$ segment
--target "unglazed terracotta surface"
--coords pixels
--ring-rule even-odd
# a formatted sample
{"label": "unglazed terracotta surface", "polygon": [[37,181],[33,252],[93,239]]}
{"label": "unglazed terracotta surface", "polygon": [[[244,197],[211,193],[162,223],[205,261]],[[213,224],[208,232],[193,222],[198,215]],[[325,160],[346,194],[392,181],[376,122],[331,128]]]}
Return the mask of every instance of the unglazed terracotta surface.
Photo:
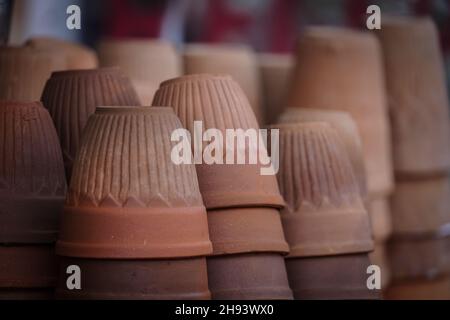
{"label": "unglazed terracotta surface", "polygon": [[50,112],[58,134],[62,148],[67,179],[70,181],[74,159],[79,147],[84,127],[90,115],[94,113],[96,107],[104,105],[111,106],[134,106],[141,105],[129,79],[117,68],[103,68],[101,69],[83,70],[59,72],[53,73],[51,77],[47,82],[44,89],[41,100],[44,105]]}
{"label": "unglazed terracotta surface", "polygon": [[369,253],[369,257],[371,264],[375,265],[380,267],[381,275],[381,289],[384,290],[388,287],[391,281],[392,276],[392,272],[389,258],[387,252],[387,243],[375,243],[374,250],[373,252]]}
{"label": "unglazed terracotta surface", "polygon": [[64,210],[60,236],[57,245],[58,255],[91,258],[170,258],[207,255],[213,251],[209,239],[205,208],[200,194],[194,165],[185,164],[175,165],[171,160],[171,150],[175,143],[170,140],[171,134],[176,128],[181,128],[181,123],[169,107],[103,107],[96,110],[95,114],[91,116],[85,129],[79,152],[75,161],[74,170]]}
{"label": "unglazed terracotta surface", "polygon": [[360,252],[367,252],[373,249],[369,218],[362,201],[356,179],[351,166],[349,158],[337,132],[326,122],[311,122],[298,124],[278,124],[270,128],[280,128],[280,169],[277,176],[281,192],[286,200],[286,207],[282,212],[282,221],[285,234],[291,249],[289,258],[299,257],[329,255]]}
{"label": "unglazed terracotta surface", "polygon": [[288,107],[294,107],[318,109],[329,109],[349,112],[355,120],[362,138],[363,152],[367,171],[368,189],[370,194],[389,194],[393,187],[390,135],[381,48],[375,36],[371,34],[342,28],[328,27],[308,27],[298,42],[296,58],[296,66],[287,103]]}
{"label": "unglazed terracotta surface", "polygon": [[443,276],[432,279],[414,279],[397,283],[389,287],[385,294],[386,299],[393,300],[450,300],[450,276]]}
{"label": "unglazed terracotta surface", "polygon": [[391,210],[390,205],[389,198],[381,197],[375,197],[366,201],[369,215],[371,223],[372,232],[375,242],[381,243],[387,240],[391,236],[393,228],[392,225]]}
{"label": "unglazed terracotta surface", "polygon": [[25,103],[1,101],[0,106],[0,176],[0,243],[53,243],[56,239],[66,191],[66,184],[62,156],[56,132],[49,114],[40,102]]}
{"label": "unglazed terracotta surface", "polygon": [[383,22],[383,27],[377,32],[383,49],[387,83],[388,98],[392,122],[394,162],[395,171],[405,174],[419,174],[426,175],[437,172],[446,173],[450,167],[450,127],[448,99],[445,76],[445,68],[441,52],[439,34],[432,20],[427,18],[386,18]]}

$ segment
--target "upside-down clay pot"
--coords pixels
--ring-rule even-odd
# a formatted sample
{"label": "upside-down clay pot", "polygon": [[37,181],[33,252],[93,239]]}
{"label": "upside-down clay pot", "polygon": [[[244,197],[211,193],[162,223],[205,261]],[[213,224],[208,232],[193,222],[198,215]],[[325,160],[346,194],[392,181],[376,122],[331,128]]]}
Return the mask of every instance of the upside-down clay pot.
{"label": "upside-down clay pot", "polygon": [[438,172],[447,173],[450,166],[450,133],[449,108],[445,74],[445,68],[441,51],[438,31],[432,20],[428,18],[419,18],[393,17],[384,19],[382,29],[376,32],[383,48],[387,86],[392,124],[394,167],[397,174],[427,175]]}
{"label": "upside-down clay pot", "polygon": [[375,36],[370,34],[343,28],[331,27],[311,27],[306,29],[298,43],[295,70],[293,74],[291,86],[287,101],[287,106],[294,107],[317,109],[330,109],[350,112],[357,125],[362,141],[364,160],[366,165],[368,188],[370,194],[389,194],[393,188],[393,181],[389,125],[381,51],[379,44]]}
{"label": "upside-down clay pot", "polygon": [[421,234],[425,233],[432,234],[449,228],[450,222],[450,184],[448,176],[446,175],[440,177],[408,180],[399,179],[396,183],[396,188],[391,200],[391,206],[393,229],[393,234]]}
{"label": "upside-down clay pot", "polygon": [[72,169],[74,159],[79,147],[81,137],[88,118],[94,112],[96,107],[104,105],[111,106],[133,106],[140,105],[139,100],[129,79],[117,68],[101,68],[103,69],[82,70],[59,72],[53,73],[51,77],[47,82],[44,89],[41,100],[50,113],[56,128],[62,148],[67,179],[70,180]]}
{"label": "upside-down clay pot", "polygon": [[50,116],[40,102],[13,102],[1,101],[0,106],[0,160],[0,243],[53,243],[56,239],[66,191],[66,184],[62,157],[57,135]]}
{"label": "upside-down clay pot", "polygon": [[214,300],[253,300],[292,299],[292,292],[289,287],[284,259],[281,255],[272,253],[251,253],[247,254],[229,255],[207,258],[209,287]]}
{"label": "upside-down clay pot", "polygon": [[402,280],[410,278],[426,277],[429,278],[444,274],[450,273],[450,236],[441,236],[437,235],[433,237],[420,236],[412,237],[395,237],[389,241],[388,251],[392,272],[392,276],[394,280]]}
{"label": "upside-down clay pot", "polygon": [[153,39],[145,39],[109,40],[104,39],[99,43],[98,51],[101,67],[108,67],[119,66],[130,78],[142,102],[145,106],[150,104],[159,85],[162,81],[182,75],[183,72],[181,58],[172,44],[163,40]]}
{"label": "upside-down clay pot", "polygon": [[297,108],[288,108],[279,116],[277,123],[295,123],[314,122],[321,121],[329,123],[338,133],[346,149],[356,176],[363,200],[367,197],[367,189],[366,172],[362,150],[362,144],[359,132],[355,122],[349,113],[340,111],[328,110]]}
{"label": "upside-down clay pot", "polygon": [[64,55],[57,51],[45,49],[32,48],[25,46],[23,47],[0,47],[0,99],[12,101],[38,101],[42,93],[45,83],[53,71],[63,70],[67,69],[66,61]]}
{"label": "upside-down clay pot", "polygon": [[47,37],[33,37],[26,42],[26,46],[34,48],[42,49],[46,49],[54,51],[61,52],[66,56],[67,69],[92,69],[98,67],[98,59],[96,53],[91,49],[83,45],[55,38]]}
{"label": "upside-down clay pot", "polygon": [[85,129],[81,145],[75,162],[73,174],[63,214],[60,235],[57,244],[57,254],[64,256],[87,258],[122,259],[191,257],[207,255],[213,251],[209,239],[205,208],[203,204],[196,177],[195,166],[191,164],[174,164],[171,159],[171,150],[177,144],[170,140],[173,131],[183,127],[171,108],[163,107],[103,107],[96,110],[95,114],[91,116]]}
{"label": "upside-down clay pot", "polygon": [[251,48],[245,45],[229,44],[204,44],[199,43],[186,45],[183,54],[185,74],[201,74],[205,73],[214,74],[228,74],[238,83],[247,97],[256,117],[260,124],[264,121],[264,117],[262,108],[261,89],[257,57]]}
{"label": "upside-down clay pot", "polygon": [[[60,265],[60,277],[56,293],[56,299],[99,300],[123,300],[127,299],[142,300],[204,300],[212,298],[208,288],[206,259],[202,257],[197,258],[162,260],[125,260],[62,258]],[[66,268],[72,265],[80,266],[81,273],[81,290],[68,290],[66,284],[67,279]]]}
{"label": "upside-down clay pot", "polygon": [[371,222],[372,232],[375,242],[381,243],[387,240],[391,236],[392,232],[392,227],[391,212],[389,203],[389,199],[382,197],[376,197],[367,200],[367,208]]}
{"label": "upside-down clay pot", "polygon": [[312,256],[332,255],[348,253],[367,252],[373,250],[369,218],[362,201],[356,179],[354,174],[345,148],[337,132],[326,122],[310,122],[297,124],[280,124],[271,126],[272,129],[278,128],[280,137],[279,147],[280,159],[280,167],[277,176],[281,192],[286,202],[286,206],[281,213],[284,232],[291,249],[288,258]]}
{"label": "upside-down clay pot", "polygon": [[389,258],[387,252],[387,247],[386,243],[375,243],[374,251],[369,253],[369,258],[372,265],[376,265],[380,268],[381,276],[381,289],[384,290],[388,287],[391,281],[392,275]]}
{"label": "upside-down clay pot", "polygon": [[262,93],[264,100],[264,119],[266,124],[271,124],[275,123],[285,106],[291,75],[292,74],[295,62],[293,56],[290,54],[281,54],[265,53],[258,56],[258,61],[260,77],[261,81]]}
{"label": "upside-down clay pot", "polygon": [[385,294],[386,299],[393,300],[450,300],[450,277],[447,275],[431,279],[412,279],[395,283],[389,287]]}
{"label": "upside-down clay pot", "polygon": [[[247,99],[237,83],[230,76],[202,74],[185,76],[163,82],[155,95],[152,105],[163,105],[172,106],[183,124],[195,138],[194,121],[201,121],[203,130],[218,129],[226,141],[226,129],[241,129],[245,131],[249,129],[260,129]],[[228,151],[233,151],[236,157],[237,151],[242,151],[246,156],[246,164],[226,164],[227,149],[224,147],[222,160],[224,164],[208,164],[204,162],[196,165],[200,188],[206,208],[213,209],[236,207],[267,206],[280,208],[285,204],[279,192],[275,175],[262,175],[261,170],[268,167],[259,161],[251,165],[249,155],[255,155],[266,150],[264,145],[256,146],[247,144],[239,149],[234,138],[234,150],[230,145],[224,142],[224,146],[228,145]],[[201,149],[201,140],[198,144]]]}

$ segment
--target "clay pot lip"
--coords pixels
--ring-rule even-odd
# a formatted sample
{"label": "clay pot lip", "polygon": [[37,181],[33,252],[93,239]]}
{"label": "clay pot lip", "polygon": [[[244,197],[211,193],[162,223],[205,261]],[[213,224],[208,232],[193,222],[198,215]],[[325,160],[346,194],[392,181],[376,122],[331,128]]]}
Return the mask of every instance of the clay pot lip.
{"label": "clay pot lip", "polygon": [[153,45],[157,44],[168,45],[172,47],[174,47],[174,46],[171,42],[161,38],[145,37],[132,37],[126,36],[124,37],[104,37],[100,39],[98,47],[100,47],[103,45],[120,44],[118,45],[126,44],[124,45],[135,44]]}
{"label": "clay pot lip", "polygon": [[309,129],[326,128],[332,128],[332,127],[328,122],[324,121],[310,121],[312,122],[291,123],[282,123],[272,124],[267,126],[268,129],[280,129],[284,131],[297,131],[302,129],[311,128]]}
{"label": "clay pot lip", "polygon": [[234,81],[234,80],[231,75],[223,73],[200,73],[196,74],[191,74],[173,78],[161,82],[159,87],[161,88],[161,87],[173,84],[180,82],[192,81],[207,80],[230,80]]}
{"label": "clay pot lip", "polygon": [[203,42],[194,42],[192,43],[188,43],[183,46],[183,56],[187,55],[194,56],[202,56],[212,54],[242,53],[249,54],[247,53],[253,54],[251,46],[241,43],[222,43],[218,44]]}
{"label": "clay pot lip", "polygon": [[426,16],[410,17],[401,15],[387,14],[383,17],[383,21],[382,23],[383,27],[408,27],[408,29],[412,27],[413,26],[418,26],[418,24],[428,24],[431,22],[430,18]]}
{"label": "clay pot lip", "polygon": [[362,41],[367,42],[371,42],[378,43],[375,35],[368,32],[364,32],[350,28],[346,27],[329,26],[321,25],[313,25],[305,28],[302,38],[305,39],[313,39],[319,41],[333,39],[333,43],[338,43],[338,40],[346,40],[347,46],[349,42],[350,43],[358,44],[359,45]]}
{"label": "clay pot lip", "polygon": [[113,74],[117,73],[123,75],[122,71],[121,71],[120,67],[116,66],[112,67],[105,67],[90,69],[80,69],[70,70],[56,71],[52,72],[50,79],[65,77],[80,76],[89,76],[93,74]]}
{"label": "clay pot lip", "polygon": [[39,107],[43,107],[45,110],[45,108],[42,102],[40,101],[35,101],[31,100],[27,101],[15,100],[3,100],[1,101],[0,102],[0,109],[7,106],[17,108],[30,107],[34,106]]}
{"label": "clay pot lip", "polygon": [[280,116],[285,113],[294,112],[308,113],[315,114],[323,114],[321,113],[327,114],[349,118],[355,121],[352,116],[350,112],[342,110],[337,110],[321,108],[297,107],[299,106],[286,106],[283,112]]}
{"label": "clay pot lip", "polygon": [[395,233],[391,235],[389,241],[401,241],[399,242],[408,241],[414,241],[437,240],[445,240],[446,238],[450,238],[450,223],[448,223],[443,225],[438,229],[434,231],[417,233]]}
{"label": "clay pot lip", "polygon": [[165,113],[175,115],[172,107],[166,106],[97,106],[95,112],[96,115],[101,114],[141,114],[146,113],[144,114],[151,113],[153,114],[158,113]]}

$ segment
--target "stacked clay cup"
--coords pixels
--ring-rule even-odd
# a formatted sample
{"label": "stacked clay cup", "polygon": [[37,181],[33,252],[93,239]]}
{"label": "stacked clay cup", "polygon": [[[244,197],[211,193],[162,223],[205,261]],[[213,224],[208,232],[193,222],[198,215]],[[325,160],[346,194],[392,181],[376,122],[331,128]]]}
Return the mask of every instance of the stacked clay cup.
{"label": "stacked clay cup", "polygon": [[54,72],[48,80],[43,91],[41,100],[44,105],[49,111],[54,123],[59,137],[64,159],[67,180],[70,181],[73,163],[75,157],[79,147],[83,130],[90,115],[94,113],[96,107],[102,105],[115,106],[140,105],[139,100],[130,80],[121,72],[119,68],[101,68],[99,69],[77,70],[58,72]]}
{"label": "stacked clay cup", "polygon": [[[171,152],[177,143],[171,141],[171,134],[183,127],[171,108],[163,107],[99,107],[88,121],[74,166],[73,173],[63,213],[61,229],[56,251],[61,258],[57,297],[67,299],[210,299],[205,256],[213,252],[209,238],[207,218],[198,185],[194,164],[175,164],[171,158]],[[66,271],[74,266],[80,269],[82,289],[76,290],[76,281],[72,283]]]}
{"label": "stacked clay cup", "polygon": [[59,220],[63,205],[66,189],[62,156],[56,132],[47,110],[38,102],[11,102],[1,101],[0,106],[0,146],[0,215],[0,299],[44,299],[53,297],[53,290],[56,283],[57,267],[54,245],[59,227]]}
{"label": "stacked clay cup", "polygon": [[[191,137],[192,143],[188,145],[196,163],[200,189],[207,210],[210,236],[213,247],[213,255],[208,258],[208,270],[209,284],[213,299],[292,299],[292,293],[289,287],[283,255],[288,254],[288,246],[284,238],[279,212],[284,205],[274,174],[262,175],[261,171],[273,169],[259,161],[249,162],[249,155],[258,155],[258,151],[267,152],[264,144],[257,146],[253,143],[241,144],[233,134],[238,132],[258,135],[259,126],[247,99],[239,85],[230,76],[222,75],[199,74],[184,76],[163,82],[155,95],[153,104],[171,106],[189,132],[185,135]],[[248,160],[240,163],[236,162],[240,154]],[[212,160],[204,154],[212,155]]]}
{"label": "stacked clay cup", "polygon": [[[369,299],[378,298],[379,291],[369,289],[367,285],[367,269],[370,264],[368,253],[373,250],[369,217],[365,208],[348,153],[337,131],[327,122],[305,122],[301,123],[272,125],[272,129],[279,129],[279,141],[280,167],[277,176],[281,191],[286,201],[286,207],[281,214],[284,231],[290,247],[290,254],[285,258],[290,284],[296,299]],[[271,152],[275,151],[272,139]]]}
{"label": "stacked clay cup", "polygon": [[382,30],[377,32],[383,49],[391,116],[396,187],[391,202],[393,229],[393,236],[388,252],[391,261],[393,277],[395,281],[388,296],[397,299],[410,299],[407,288],[424,291],[413,297],[422,298],[449,298],[450,290],[432,292],[431,287],[439,288],[439,282],[448,288],[448,276],[450,269],[448,254],[450,240],[450,188],[448,174],[450,167],[450,126],[444,66],[436,27],[429,18],[417,18],[389,17],[384,20]]}

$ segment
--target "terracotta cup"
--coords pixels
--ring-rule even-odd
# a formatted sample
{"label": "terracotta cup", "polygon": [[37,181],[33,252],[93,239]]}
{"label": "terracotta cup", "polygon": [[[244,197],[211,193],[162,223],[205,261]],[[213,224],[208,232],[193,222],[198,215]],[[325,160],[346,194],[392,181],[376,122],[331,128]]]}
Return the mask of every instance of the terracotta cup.
{"label": "terracotta cup", "polygon": [[374,250],[373,252],[369,253],[369,257],[371,264],[378,266],[380,268],[381,276],[381,289],[384,290],[388,287],[391,281],[392,275],[391,267],[389,258],[387,252],[387,243],[375,243]]}
{"label": "terracotta cup", "polygon": [[0,160],[0,243],[53,243],[56,239],[66,191],[66,184],[62,157],[57,135],[50,116],[45,108],[38,102],[11,102],[1,101],[0,106]]}
{"label": "terracotta cup", "polygon": [[143,104],[146,105],[150,104],[157,89],[158,89],[159,83],[167,79],[182,75],[182,64],[181,59],[174,47],[171,43],[162,40],[152,39],[142,39],[108,40],[106,39],[101,41],[98,47],[98,52],[101,66],[106,67],[119,66],[130,77]]}
{"label": "terracotta cup", "polygon": [[52,51],[61,52],[65,55],[67,69],[92,69],[98,67],[98,61],[97,54],[91,49],[83,45],[55,38],[47,37],[33,37],[27,41],[25,45],[32,48],[43,49],[47,49]]}
{"label": "terracotta cup", "polygon": [[433,237],[429,236],[405,237],[395,237],[389,241],[388,252],[391,265],[393,280],[404,280],[410,278],[426,277],[429,278],[450,273],[450,235],[444,236],[437,235]]}
{"label": "terracotta cup", "polygon": [[51,77],[47,82],[41,99],[44,105],[49,111],[53,119],[60,141],[63,153],[67,179],[70,180],[74,158],[78,150],[83,130],[90,115],[94,113],[96,107],[101,105],[116,106],[127,106],[140,105],[139,100],[128,78],[117,68],[103,68],[101,69],[83,70],[59,72],[53,73]]}
{"label": "terracotta cup", "polygon": [[0,100],[28,101],[38,101],[42,93],[45,83],[53,71],[65,70],[67,67],[64,55],[57,51],[45,49],[32,48],[26,46],[22,47],[0,47]]}
{"label": "terracotta cup", "polygon": [[294,299],[304,300],[359,299],[380,299],[380,289],[369,290],[367,286],[367,267],[371,264],[368,257],[367,253],[359,253],[361,254],[342,255],[318,257],[312,257],[289,259],[286,260],[286,266],[289,278],[289,282],[294,294]]}
{"label": "terracotta cup", "polygon": [[391,199],[391,206],[393,229],[394,234],[433,234],[437,232],[445,232],[450,226],[450,185],[448,176],[445,175],[440,177],[421,179],[406,180],[400,179],[397,182],[395,191]]}
{"label": "terracotta cup", "polygon": [[[206,258],[199,258],[160,260],[111,260],[107,259],[103,260],[71,258],[61,258],[58,286],[56,293],[56,299],[99,300],[186,300],[211,299],[208,287]],[[76,265],[80,267],[82,278],[82,290],[68,290],[66,284],[67,279],[66,268],[72,265]]]}
{"label": "terracotta cup", "polygon": [[248,253],[250,254],[229,255],[207,258],[209,287],[214,300],[253,300],[292,299],[292,292],[289,287],[284,260],[282,256],[278,254],[268,253]]}
{"label": "terracotta cup", "polygon": [[392,17],[384,19],[382,29],[377,31],[383,50],[387,83],[387,88],[392,124],[394,167],[395,171],[402,174],[425,175],[438,172],[447,173],[450,167],[450,133],[449,108],[443,60],[438,31],[432,20],[428,18],[420,18]]}
{"label": "terracotta cup", "polygon": [[[202,74],[185,76],[163,82],[155,95],[153,105],[163,105],[172,106],[179,117],[184,127],[188,129],[192,137],[195,137],[194,121],[200,121],[204,131],[211,129],[218,129],[226,142],[226,129],[241,129],[245,132],[249,129],[259,129],[256,119],[244,94],[237,83],[230,76]],[[253,147],[247,144],[238,150],[238,143],[235,137],[234,142],[234,149],[224,141],[223,156],[223,164],[208,164],[203,161],[197,165],[197,172],[201,191],[205,205],[209,209],[214,209],[234,207],[258,207],[265,206],[281,208],[284,202],[279,192],[275,177],[271,175],[261,175],[261,170],[264,166],[258,161],[254,164],[250,164],[250,154],[257,155],[259,151],[265,151],[265,146]],[[236,154],[240,150],[246,157],[246,164],[226,164],[227,148],[235,152],[235,160],[237,160]],[[200,140],[199,144],[201,149],[202,142]],[[195,144],[192,147],[195,152]]]}
{"label": "terracotta cup", "polygon": [[372,232],[375,242],[380,243],[384,242],[391,236],[393,227],[392,228],[392,223],[390,206],[389,199],[385,197],[375,197],[366,201],[372,228]]}
{"label": "terracotta cup", "polygon": [[234,45],[202,44],[199,43],[195,44],[190,44],[185,46],[183,57],[184,61],[185,74],[200,74],[204,73],[217,74],[230,74],[239,84],[247,97],[252,108],[260,124],[264,122],[264,117],[262,107],[262,94],[259,75],[257,56],[249,46],[232,44]]}
{"label": "terracotta cup", "polygon": [[366,170],[362,150],[362,144],[359,132],[356,124],[352,117],[349,113],[340,111],[328,110],[297,108],[288,108],[279,116],[277,123],[290,123],[325,122],[329,123],[338,133],[342,142],[343,142],[350,159],[354,172],[356,176],[363,200],[367,197],[367,191]]}
{"label": "terracotta cup", "polygon": [[277,176],[281,191],[286,201],[286,207],[282,212],[282,222],[286,238],[290,246],[290,258],[299,257],[342,254],[346,253],[367,252],[373,250],[369,218],[362,201],[356,179],[351,166],[347,152],[337,132],[326,122],[310,122],[298,124],[282,124],[270,126],[279,129],[280,143],[279,141],[280,167]]}
{"label": "terracotta cup", "polygon": [[450,276],[443,276],[431,279],[413,279],[396,283],[389,287],[385,294],[386,299],[393,300],[450,300]]}
{"label": "terracotta cup", "polygon": [[308,27],[304,32],[298,43],[296,58],[297,61],[287,102],[288,107],[294,107],[320,109],[330,109],[349,112],[355,120],[362,139],[363,152],[367,173],[368,189],[370,194],[388,194],[392,191],[393,185],[390,137],[381,50],[378,41],[374,35],[342,28],[328,27]]}
{"label": "terracotta cup", "polygon": [[206,215],[196,177],[195,166],[190,164],[177,165],[171,161],[171,150],[176,144],[170,140],[173,131],[183,127],[171,108],[163,107],[101,107],[91,116],[85,129],[79,152],[75,161],[73,174],[64,209],[60,235],[57,244],[57,254],[64,256],[87,258],[123,259],[154,258],[167,258],[201,256],[213,252],[209,239]]}
{"label": "terracotta cup", "polygon": [[42,299],[50,296],[50,293],[54,288],[56,284],[57,268],[57,259],[52,245],[22,245],[20,246],[0,246],[0,299]]}
{"label": "terracotta cup", "polygon": [[266,124],[271,124],[275,123],[279,116],[283,111],[285,107],[289,85],[295,62],[294,57],[290,54],[281,54],[266,53],[258,55],[258,60],[260,79],[262,90],[262,95],[264,99],[263,103],[264,109],[264,119]]}

